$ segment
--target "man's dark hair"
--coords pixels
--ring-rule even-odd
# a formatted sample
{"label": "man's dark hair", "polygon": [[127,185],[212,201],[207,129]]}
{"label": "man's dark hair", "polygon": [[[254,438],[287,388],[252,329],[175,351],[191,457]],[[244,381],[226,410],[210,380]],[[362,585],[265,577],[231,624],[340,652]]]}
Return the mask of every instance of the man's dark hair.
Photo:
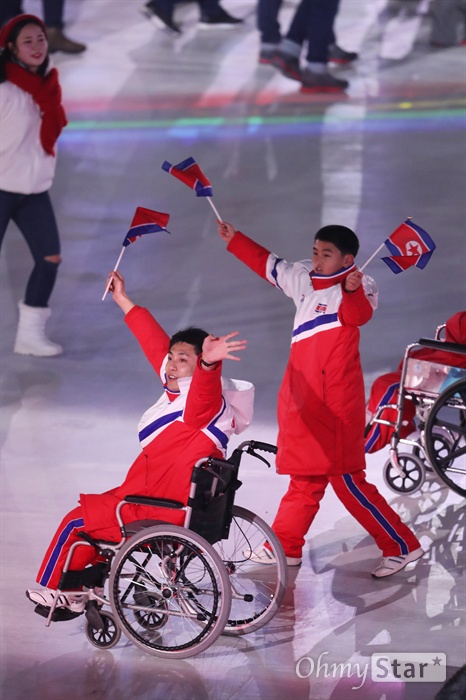
{"label": "man's dark hair", "polygon": [[169,350],[177,343],[182,342],[192,345],[195,349],[196,355],[200,355],[202,351],[202,345],[204,340],[209,334],[202,329],[194,327],[189,327],[185,329],[177,331],[170,339]]}
{"label": "man's dark hair", "polygon": [[331,243],[344,255],[350,254],[356,256],[359,249],[359,241],[355,233],[348,227],[340,225],[327,225],[318,230],[315,236],[315,240],[324,241]]}

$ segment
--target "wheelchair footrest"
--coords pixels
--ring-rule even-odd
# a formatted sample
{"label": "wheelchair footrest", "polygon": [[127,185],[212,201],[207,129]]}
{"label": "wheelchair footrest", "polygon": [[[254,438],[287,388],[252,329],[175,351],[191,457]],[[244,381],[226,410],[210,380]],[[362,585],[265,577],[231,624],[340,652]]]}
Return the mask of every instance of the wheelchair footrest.
{"label": "wheelchair footrest", "polygon": [[86,607],[85,616],[89,623],[93,628],[98,630],[105,631],[105,625],[99,611],[99,607],[96,601],[89,601]]}
{"label": "wheelchair footrest", "polygon": [[[66,608],[62,607],[55,609],[51,619],[53,622],[66,621],[80,617],[81,613],[72,612],[72,611]],[[34,612],[35,612],[43,617],[48,618],[50,612],[50,608],[41,604],[39,604],[35,607]]]}

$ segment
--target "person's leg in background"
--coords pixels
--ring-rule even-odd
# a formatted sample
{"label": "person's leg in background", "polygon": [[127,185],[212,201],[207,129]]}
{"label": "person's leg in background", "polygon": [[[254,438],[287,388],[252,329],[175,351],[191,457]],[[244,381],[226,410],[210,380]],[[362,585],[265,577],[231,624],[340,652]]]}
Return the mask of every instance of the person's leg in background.
{"label": "person's leg in background", "polygon": [[310,7],[313,0],[301,0],[295,12],[288,31],[281,41],[279,50],[272,59],[270,63],[282,73],[286,77],[301,82],[301,61],[300,59],[304,42],[306,41],[309,22]]}
{"label": "person's leg in background", "polygon": [[260,34],[260,40],[259,63],[266,64],[270,64],[272,59],[276,54],[280,46],[281,40],[281,29],[278,17],[283,0],[258,0],[256,9],[257,27]]}
{"label": "person's leg in background", "polygon": [[302,86],[301,91],[306,93],[311,92],[343,92],[349,85],[346,80],[339,79],[330,74],[328,70],[329,52],[335,44],[334,24],[338,9],[340,0],[310,0],[307,15],[307,25],[306,29],[307,47],[306,62],[301,77]]}
{"label": "person's leg in background", "polygon": [[200,16],[199,27],[203,29],[216,28],[228,28],[237,26],[242,24],[243,20],[232,16],[221,6],[219,0],[196,0],[197,3],[200,9]]}
{"label": "person's leg in background", "polygon": [[45,334],[45,324],[51,313],[48,307],[48,302],[55,284],[59,264],[61,260],[59,235],[55,217],[48,192],[30,195],[0,191],[0,246],[10,219],[14,221],[25,239],[34,260],[34,266],[27,284],[24,300],[19,302],[19,320],[14,349],[15,353],[42,356],[52,356],[62,353],[62,347],[48,339]]}
{"label": "person's leg in background", "polygon": [[142,14],[154,24],[157,28],[167,30],[173,34],[181,34],[181,28],[173,19],[175,4],[174,0],[150,0],[141,9]]}
{"label": "person's leg in background", "polygon": [[[243,20],[234,17],[224,10],[221,6],[218,0],[194,0],[199,6],[200,12],[199,27],[203,29],[216,28],[229,28],[242,24]],[[142,8],[142,14],[151,21],[159,28],[166,29],[175,34],[181,34],[181,27],[174,21],[173,16],[176,4],[176,0],[150,0]]]}
{"label": "person's leg in background", "polygon": [[47,35],[49,46],[49,52],[52,53],[59,51],[74,54],[83,52],[87,47],[83,44],[70,39],[63,33],[64,24],[63,17],[65,0],[42,0],[43,12],[43,18],[47,28]]}
{"label": "person's leg in background", "polygon": [[[328,73],[327,64],[330,61],[342,64],[347,64],[359,58],[356,53],[345,51],[335,43],[334,25],[339,6],[339,0],[302,0],[297,8],[289,29],[286,36],[282,39],[278,55],[270,62],[287,77],[302,83],[303,92],[341,91],[348,87],[347,81],[335,78]],[[307,47],[306,64],[303,71],[301,65],[301,55],[305,44]]]}
{"label": "person's leg in background", "polygon": [[433,0],[429,8],[429,13],[432,19],[431,44],[436,47],[445,48],[463,43],[464,45],[466,38],[466,0]]}
{"label": "person's leg in background", "polygon": [[22,0],[1,0],[0,7],[0,26],[2,26],[12,18],[22,13]]}

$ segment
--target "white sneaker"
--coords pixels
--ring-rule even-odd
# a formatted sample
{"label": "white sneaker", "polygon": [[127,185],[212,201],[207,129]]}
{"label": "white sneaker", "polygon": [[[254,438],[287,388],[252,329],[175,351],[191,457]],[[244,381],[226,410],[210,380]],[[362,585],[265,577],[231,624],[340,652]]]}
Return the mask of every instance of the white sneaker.
{"label": "white sneaker", "polygon": [[[88,594],[68,594],[60,593],[58,596],[57,608],[67,608],[74,613],[80,614],[84,612],[86,604],[88,598]],[[45,588],[40,590],[27,590],[26,595],[32,602],[50,608],[54,602],[57,595],[57,591],[49,588]]]}
{"label": "white sneaker", "polygon": [[376,578],[387,577],[392,575],[403,569],[411,562],[418,560],[424,553],[423,548],[419,548],[405,555],[395,556],[383,557],[379,565],[371,573],[372,576]]}
{"label": "white sneaker", "polygon": [[[276,559],[273,554],[271,550],[263,546],[253,550],[244,550],[243,555],[251,561],[255,563],[266,564],[264,565],[276,564]],[[288,566],[299,566],[302,562],[301,558],[286,557],[286,561]]]}

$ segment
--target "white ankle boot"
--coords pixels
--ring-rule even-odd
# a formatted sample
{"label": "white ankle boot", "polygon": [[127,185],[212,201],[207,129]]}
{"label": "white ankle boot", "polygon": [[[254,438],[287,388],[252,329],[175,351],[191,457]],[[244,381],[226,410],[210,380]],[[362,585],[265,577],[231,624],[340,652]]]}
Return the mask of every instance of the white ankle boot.
{"label": "white ankle boot", "polygon": [[14,347],[14,352],[19,354],[41,356],[53,356],[63,353],[63,348],[58,344],[54,343],[47,338],[45,334],[45,324],[51,313],[50,307],[31,307],[19,301],[19,320],[15,344]]}

